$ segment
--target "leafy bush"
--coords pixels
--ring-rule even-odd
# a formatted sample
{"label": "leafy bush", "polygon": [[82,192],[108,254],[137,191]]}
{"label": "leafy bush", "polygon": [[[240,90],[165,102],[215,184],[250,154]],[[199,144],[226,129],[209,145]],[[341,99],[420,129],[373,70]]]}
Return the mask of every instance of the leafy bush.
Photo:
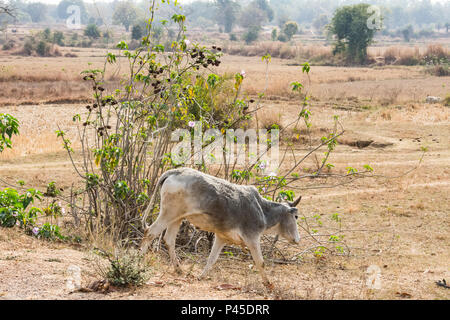
{"label": "leafy bush", "polygon": [[84,35],[92,39],[96,39],[100,37],[100,32],[96,24],[89,24],[84,31]]}
{"label": "leafy bush", "polygon": [[39,238],[43,238],[49,240],[56,240],[54,239],[64,240],[67,238],[61,234],[59,226],[48,223],[44,223],[41,227],[34,227],[32,230],[33,235]]}
{"label": "leafy bush", "polygon": [[8,114],[0,114],[0,152],[1,152],[6,148],[11,148],[12,144],[11,139],[13,135],[18,135],[19,133],[19,129],[18,131],[19,125],[18,120],[12,116]]}
{"label": "leafy bush", "polygon": [[61,192],[62,191],[58,188],[57,187],[55,182],[53,181],[47,185],[47,189],[45,193],[44,192],[44,196],[53,197],[54,197],[58,196]]}
{"label": "leafy bush", "polygon": [[37,215],[41,210],[37,208],[33,207],[27,210],[30,204],[34,202],[35,199],[41,199],[41,193],[34,189],[29,189],[26,193],[21,195],[15,190],[11,188],[7,188],[0,192],[0,226],[9,228],[18,225],[23,228],[28,229],[32,228],[36,221]]}
{"label": "leafy bush", "polygon": [[136,25],[135,24],[132,28],[132,34],[131,32],[132,38],[132,39],[136,40],[140,40],[142,37],[144,33],[144,31],[140,24]]}
{"label": "leafy bush", "polygon": [[39,41],[36,47],[36,53],[40,56],[49,56],[50,50],[50,45],[46,42],[42,40],[40,41]]}
{"label": "leafy bush", "polygon": [[[184,25],[184,16],[176,15],[171,17],[181,30],[179,41],[172,42],[169,56],[163,45],[155,45],[152,39],[144,37],[142,44],[133,52],[125,42],[118,43],[118,47],[129,60],[132,81],[112,94],[107,94],[102,78],[105,71],[96,69],[83,72],[85,80],[89,82],[94,91],[95,101],[87,107],[88,111],[85,117],[74,117],[74,121],[79,122],[83,140],[81,153],[91,165],[77,168],[85,181],[86,188],[85,193],[89,200],[80,211],[87,218],[86,228],[93,228],[93,234],[104,234],[104,228],[116,240],[136,237],[140,227],[143,212],[149,203],[148,198],[153,192],[157,179],[164,170],[176,165],[170,161],[170,151],[174,144],[171,140],[171,133],[177,129],[188,127],[188,123],[194,121],[202,122],[204,130],[211,128],[224,128],[236,126],[239,121],[247,119],[244,110],[249,106],[240,96],[240,89],[244,77],[240,74],[223,77],[212,74],[204,76],[204,71],[213,66],[219,66],[222,48],[216,47],[208,48],[188,43],[183,33]],[[57,131],[58,136],[62,138],[67,152],[72,156],[71,141],[66,138],[64,131]],[[111,53],[107,55],[107,65],[116,63],[116,55]],[[113,128],[109,117],[118,117],[118,126]],[[91,132],[99,139],[90,139]],[[98,217],[102,217],[100,221],[96,221]],[[164,56],[168,59],[159,59]]]}
{"label": "leafy bush", "polygon": [[[6,188],[0,192],[0,226],[3,227],[11,228],[17,225],[21,228],[25,229],[25,232],[40,238],[53,239],[66,239],[61,234],[58,226],[47,223],[40,227],[36,226],[38,214],[44,214],[55,218],[62,215],[64,211],[59,204],[53,203],[44,211],[36,207],[30,207],[30,204],[34,203],[35,199],[42,200],[42,193],[34,189],[29,189],[23,194],[12,188]],[[11,148],[11,140],[12,134],[19,135],[18,129],[19,125],[18,120],[7,114],[0,114],[0,152],[4,151],[4,146]],[[49,183],[50,190],[54,187],[54,183]],[[22,187],[25,183],[21,181],[18,182]]]}
{"label": "leafy bush", "polygon": [[260,28],[256,26],[253,26],[249,28],[245,34],[244,32],[243,39],[246,43],[247,44],[249,44],[257,40],[259,36]]}
{"label": "leafy bush", "polygon": [[64,36],[63,32],[59,31],[55,31],[53,35],[53,42],[61,46],[64,46]]}

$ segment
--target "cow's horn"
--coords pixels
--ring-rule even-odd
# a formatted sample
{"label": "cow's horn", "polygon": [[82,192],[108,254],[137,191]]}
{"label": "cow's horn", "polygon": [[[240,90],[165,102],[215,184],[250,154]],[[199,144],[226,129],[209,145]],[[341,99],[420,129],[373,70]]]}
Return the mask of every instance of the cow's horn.
{"label": "cow's horn", "polygon": [[289,206],[292,207],[296,207],[299,203],[302,197],[303,196],[298,196],[300,197],[293,202],[288,202]]}

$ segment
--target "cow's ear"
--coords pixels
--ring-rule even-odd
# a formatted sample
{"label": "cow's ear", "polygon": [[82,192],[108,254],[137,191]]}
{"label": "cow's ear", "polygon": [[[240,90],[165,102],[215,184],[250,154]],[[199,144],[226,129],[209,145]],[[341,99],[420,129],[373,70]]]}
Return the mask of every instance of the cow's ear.
{"label": "cow's ear", "polygon": [[298,196],[300,197],[293,202],[288,202],[289,206],[292,207],[296,207],[299,203],[302,197],[303,196]]}

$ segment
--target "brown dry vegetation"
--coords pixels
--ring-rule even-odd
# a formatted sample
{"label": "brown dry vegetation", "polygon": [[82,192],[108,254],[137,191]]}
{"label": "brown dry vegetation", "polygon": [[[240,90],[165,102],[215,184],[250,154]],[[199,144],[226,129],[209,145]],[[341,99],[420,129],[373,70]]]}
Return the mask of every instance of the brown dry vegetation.
{"label": "brown dry vegetation", "polygon": [[[295,186],[303,196],[300,212],[308,218],[318,214],[324,222],[318,233],[323,234],[335,226],[329,217],[334,213],[340,213],[346,242],[351,249],[350,257],[326,255],[322,260],[306,253],[303,260],[288,265],[276,263],[267,256],[266,269],[275,286],[273,292],[264,288],[249,256],[239,250],[233,257],[223,254],[206,281],[195,280],[207,259],[207,253],[188,255],[179,252],[185,274],[180,276],[173,273],[164,252],[148,254],[151,277],[145,286],[131,290],[119,290],[107,294],[91,293],[69,293],[66,288],[67,268],[73,264],[81,267],[83,285],[98,279],[97,262],[102,259],[93,253],[89,244],[73,245],[41,241],[22,234],[16,229],[0,228],[0,298],[15,299],[265,299],[450,299],[449,290],[436,286],[435,280],[450,279],[450,179],[450,140],[450,109],[442,104],[424,104],[427,95],[444,97],[449,93],[450,77],[436,77],[425,73],[423,68],[391,66],[366,68],[312,67],[310,84],[299,66],[288,65],[288,60],[272,59],[269,68],[268,90],[262,103],[266,106],[265,114],[260,115],[264,124],[276,121],[283,125],[300,109],[296,98],[290,94],[289,85],[293,80],[304,83],[312,96],[313,136],[318,140],[331,124],[333,115],[338,115],[347,130],[331,160],[336,173],[343,173],[349,165],[359,169],[369,163],[380,177],[355,181],[351,184],[329,189],[303,189],[312,185],[315,181],[306,181]],[[90,92],[78,74],[84,69],[102,67],[104,50],[77,50],[77,58],[34,58],[0,55],[0,65],[3,70],[0,81],[0,113],[10,113],[21,121],[20,136],[14,139],[14,148],[0,154],[0,177],[11,184],[23,179],[28,187],[36,187],[43,191],[51,180],[64,189],[65,197],[77,178],[68,159],[54,133],[58,124],[72,139],[77,133],[72,121],[72,114],[85,112],[83,104],[70,104],[56,101],[78,101],[90,98]],[[245,88],[249,95],[257,95],[266,85],[265,65],[259,57],[225,56],[218,73],[246,71]],[[291,255],[307,250],[315,242],[302,230],[303,222],[299,221],[300,234],[304,237],[299,246],[293,247],[282,242],[276,245],[282,254]],[[381,290],[372,290],[367,287],[367,267],[377,265],[381,270]],[[305,141],[295,139],[297,132],[288,132],[284,137],[294,142],[295,154],[300,156],[306,150]],[[401,175],[417,166],[422,155],[421,145],[429,149],[419,167],[409,175]],[[306,172],[315,166],[311,161],[301,168]],[[219,289],[220,284],[231,284],[234,288]],[[69,232],[69,226],[62,223],[63,231]],[[371,141],[366,148],[359,141]],[[119,74],[126,68],[122,62]]]}

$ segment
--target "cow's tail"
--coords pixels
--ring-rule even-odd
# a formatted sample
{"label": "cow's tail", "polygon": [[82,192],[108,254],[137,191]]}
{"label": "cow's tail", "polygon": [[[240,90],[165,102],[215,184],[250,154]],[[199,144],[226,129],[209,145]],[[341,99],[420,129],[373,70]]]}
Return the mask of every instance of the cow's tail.
{"label": "cow's tail", "polygon": [[161,176],[158,180],[148,206],[143,215],[142,220],[142,224],[145,230],[148,226],[146,222],[146,221],[150,212],[152,211],[154,206],[154,202],[156,198],[156,196],[160,188],[167,179],[171,176],[175,174],[179,174],[181,170],[173,169],[175,170],[171,170],[167,171],[163,174]]}

